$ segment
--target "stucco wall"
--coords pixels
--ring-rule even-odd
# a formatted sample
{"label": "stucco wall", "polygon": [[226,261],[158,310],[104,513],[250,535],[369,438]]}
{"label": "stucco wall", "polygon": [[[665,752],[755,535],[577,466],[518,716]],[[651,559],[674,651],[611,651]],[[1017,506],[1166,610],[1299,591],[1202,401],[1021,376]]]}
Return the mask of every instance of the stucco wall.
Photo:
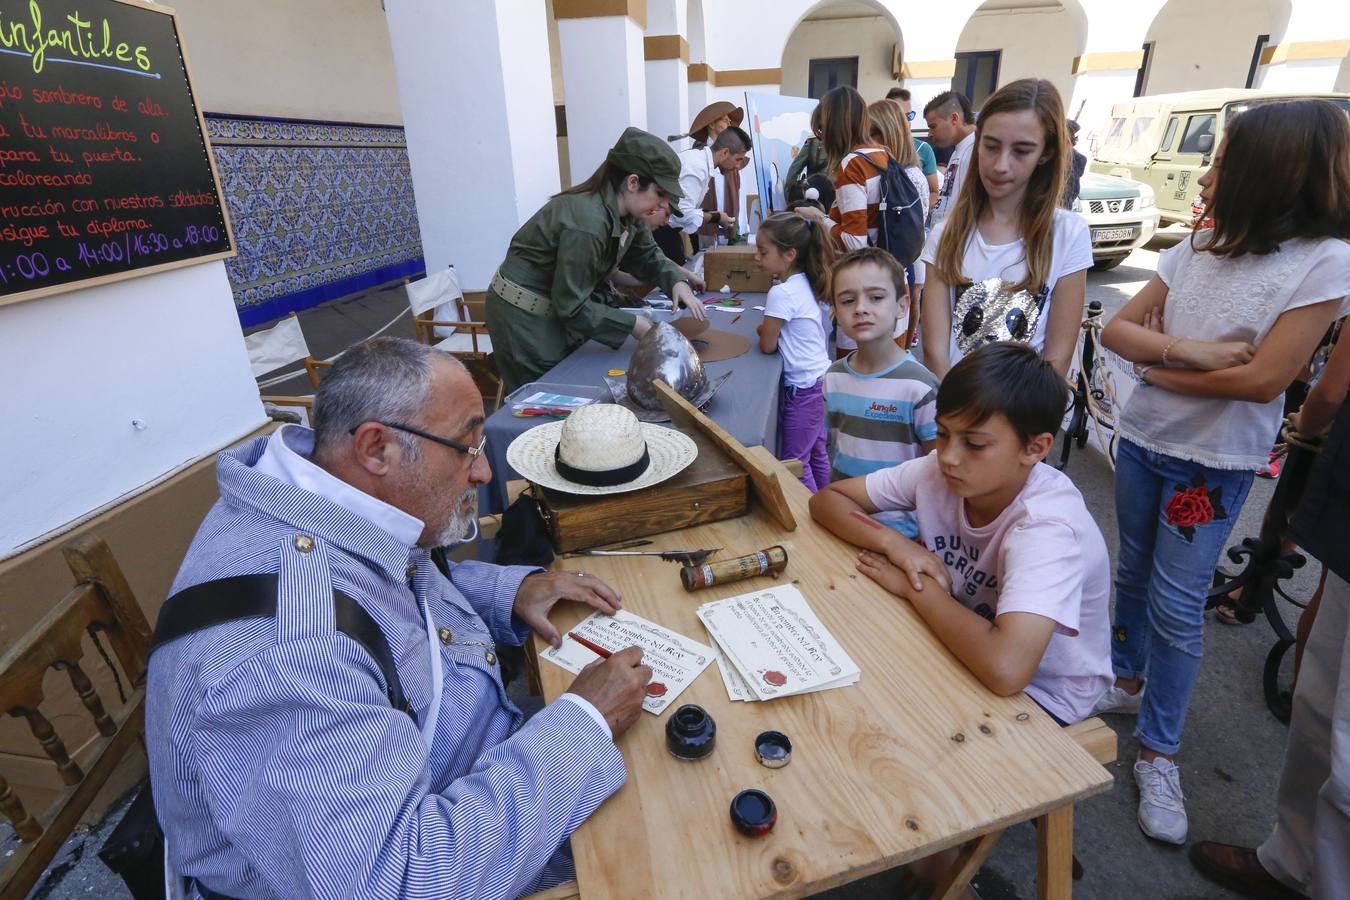
{"label": "stucco wall", "polygon": [[1144,93],[1155,94],[1216,88],[1242,88],[1245,84],[1257,35],[1272,34],[1272,41],[1279,41],[1268,0],[1173,0],[1162,9],[1149,27],[1147,40],[1156,42]]}
{"label": "stucco wall", "polygon": [[892,53],[899,37],[884,16],[864,18],[812,21],[804,21],[792,34],[787,43],[782,60],[783,79],[782,94],[804,97],[808,95],[809,62],[813,59],[858,57],[858,89],[869,102],[884,98],[886,91],[898,84],[891,72]]}
{"label": "stucco wall", "polygon": [[1056,12],[1019,12],[1015,14],[983,12],[971,17],[961,34],[957,47],[958,52],[1002,50],[998,79],[999,86],[1021,78],[1034,77],[1046,78],[1056,85],[1067,105],[1073,89],[1072,59],[1081,53],[1086,34],[1086,23],[1066,7]]}
{"label": "stucco wall", "polygon": [[215,261],[0,307],[0,383],[16,387],[6,398],[7,440],[0,444],[0,559],[21,545],[132,492],[181,465],[202,458],[259,426],[265,419],[250,370],[223,262]]}
{"label": "stucco wall", "polygon": [[401,114],[385,17],[378,0],[174,0],[170,5],[178,12],[183,39],[189,51],[195,86],[203,109],[212,112],[382,124],[401,124]]}

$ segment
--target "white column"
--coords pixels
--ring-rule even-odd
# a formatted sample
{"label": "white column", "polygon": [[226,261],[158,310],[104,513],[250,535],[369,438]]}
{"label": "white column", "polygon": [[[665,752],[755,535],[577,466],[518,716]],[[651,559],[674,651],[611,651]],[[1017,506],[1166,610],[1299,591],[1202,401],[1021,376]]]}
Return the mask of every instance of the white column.
{"label": "white column", "polygon": [[687,37],[688,29],[687,0],[648,0],[646,36],[644,40],[647,121],[649,131],[663,138],[684,132],[690,120],[688,70],[690,47]]}
{"label": "white column", "polygon": [[427,271],[455,264],[464,290],[485,290],[515,231],[559,186],[549,55],[544,5],[534,0],[475,0],[471,3],[445,3],[440,0],[385,0]]}
{"label": "white column", "polygon": [[595,171],[626,126],[647,127],[643,26],[628,15],[612,15],[582,18],[565,18],[562,4],[555,4],[563,71],[571,179],[574,184],[582,181]]}
{"label": "white column", "polygon": [[1066,98],[1066,115],[1076,118],[1081,127],[1079,146],[1088,156],[1113,104],[1132,98],[1143,54],[1142,48],[1154,18],[1168,0],[1139,0],[1132,4],[1094,3],[1088,10],[1088,33],[1083,54],[1075,62],[1073,95]]}
{"label": "white column", "polygon": [[[708,80],[706,73],[710,71],[706,65],[694,63],[695,67],[700,65],[701,71],[696,71],[695,75],[688,82],[688,119],[691,120],[700,111],[714,101],[713,93],[715,89],[714,85]],[[685,121],[686,129],[691,122]]]}
{"label": "white column", "polygon": [[1342,0],[1301,0],[1292,5],[1290,18],[1284,34],[1269,48],[1270,62],[1261,67],[1257,85],[1261,90],[1303,92],[1323,92],[1335,90],[1339,75],[1350,48],[1350,5]]}
{"label": "white column", "polygon": [[664,139],[675,134],[682,134],[689,127],[691,115],[688,103],[689,87],[686,62],[680,58],[668,59],[648,59],[645,64],[648,130]]}

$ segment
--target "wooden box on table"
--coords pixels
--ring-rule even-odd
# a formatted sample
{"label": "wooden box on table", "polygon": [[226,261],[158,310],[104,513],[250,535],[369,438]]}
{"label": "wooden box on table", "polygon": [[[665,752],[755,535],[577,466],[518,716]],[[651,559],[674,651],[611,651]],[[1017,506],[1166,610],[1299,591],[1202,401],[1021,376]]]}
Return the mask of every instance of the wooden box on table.
{"label": "wooden box on table", "polygon": [[748,244],[735,245],[710,247],[704,254],[704,274],[707,291],[717,292],[725,285],[737,292],[767,292],[772,285],[772,278],[754,263],[755,246]]}
{"label": "wooden box on table", "polygon": [[553,544],[560,553],[589,548],[745,515],[749,506],[749,475],[705,434],[696,428],[681,429],[695,441],[698,452],[695,461],[676,476],[644,490],[611,495],[583,496],[568,494],[532,485],[531,490],[540,501]]}

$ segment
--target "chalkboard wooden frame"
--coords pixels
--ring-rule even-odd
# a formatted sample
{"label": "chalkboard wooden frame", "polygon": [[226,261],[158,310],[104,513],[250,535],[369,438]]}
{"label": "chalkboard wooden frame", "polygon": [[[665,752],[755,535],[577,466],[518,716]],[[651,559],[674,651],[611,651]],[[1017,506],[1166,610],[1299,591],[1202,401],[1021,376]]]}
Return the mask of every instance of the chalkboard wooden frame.
{"label": "chalkboard wooden frame", "polygon": [[137,9],[166,15],[172,23],[174,41],[182,62],[186,84],[211,173],[212,183],[223,222],[229,249],[162,263],[128,269],[124,271],[91,277],[0,296],[0,306],[40,299],[53,295],[126,280],[179,268],[236,257],[238,252],[232,229],[231,219],[221,186],[215,158],[211,146],[201,105],[194,84],[189,56],[181,38],[178,14],[174,8],[135,0],[110,0]]}

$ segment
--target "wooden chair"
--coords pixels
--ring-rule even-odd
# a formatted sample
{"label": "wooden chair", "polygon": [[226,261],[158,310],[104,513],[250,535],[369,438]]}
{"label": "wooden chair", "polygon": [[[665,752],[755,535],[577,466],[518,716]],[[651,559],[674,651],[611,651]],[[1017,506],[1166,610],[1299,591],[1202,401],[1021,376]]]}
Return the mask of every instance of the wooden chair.
{"label": "wooden chair", "polygon": [[406,285],[415,333],[418,341],[450,354],[461,360],[482,389],[485,402],[491,400],[494,409],[501,406],[504,392],[504,384],[496,367],[490,335],[484,322],[473,320],[453,268],[449,267]]}
{"label": "wooden chair", "polygon": [[[152,631],[107,545],[98,536],[86,535],[63,547],[63,555],[78,584],[0,659],[0,712],[26,720],[31,731],[53,763],[66,787],[42,817],[34,818],[0,775],[0,810],[11,823],[21,842],[0,871],[0,898],[22,898],[32,888],[123,757],[143,737],[144,677]],[[43,680],[48,668],[64,672],[100,734],[90,752],[86,771],[71,756],[60,736],[39,709],[44,699]],[[99,641],[106,637],[128,686],[127,701],[110,715],[81,665],[82,640],[86,632],[102,650]]]}
{"label": "wooden chair", "polygon": [[[320,382],[320,371],[330,368],[333,363],[312,357],[295,313],[291,313],[274,326],[245,336],[245,343],[249,354],[251,366],[255,379],[295,361],[302,361],[312,386],[317,389]],[[313,395],[291,396],[261,395],[263,402],[279,407],[292,409],[302,416],[302,424],[312,425]]]}

